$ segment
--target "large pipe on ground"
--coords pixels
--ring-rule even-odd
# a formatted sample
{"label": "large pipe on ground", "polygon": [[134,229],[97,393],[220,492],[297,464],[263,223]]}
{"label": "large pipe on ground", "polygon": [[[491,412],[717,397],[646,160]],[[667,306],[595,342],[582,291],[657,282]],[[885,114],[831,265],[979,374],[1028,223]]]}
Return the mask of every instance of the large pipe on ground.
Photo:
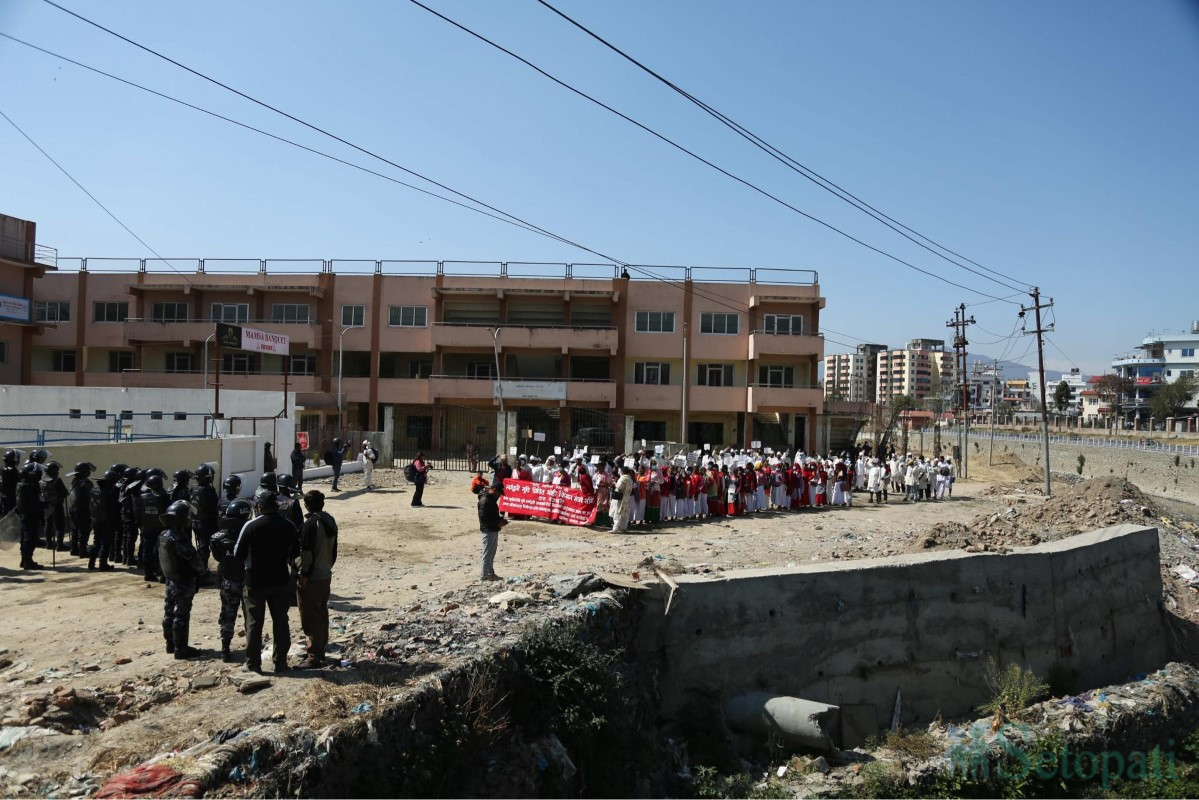
{"label": "large pipe on ground", "polygon": [[745,733],[764,735],[777,734],[789,743],[828,752],[837,750],[828,731],[839,717],[840,711],[839,707],[795,697],[775,695],[767,692],[754,692],[727,699],[724,705],[724,714],[727,723],[732,730]]}

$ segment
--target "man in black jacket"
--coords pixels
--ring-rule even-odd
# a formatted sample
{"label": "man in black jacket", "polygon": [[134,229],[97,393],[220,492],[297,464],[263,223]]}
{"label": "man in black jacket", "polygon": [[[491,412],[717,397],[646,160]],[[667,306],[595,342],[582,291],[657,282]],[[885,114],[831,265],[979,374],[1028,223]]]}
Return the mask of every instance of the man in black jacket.
{"label": "man in black jacket", "polygon": [[15,506],[21,520],[20,542],[21,568],[26,570],[43,569],[42,565],[33,560],[38,535],[43,526],[43,513],[40,488],[41,474],[38,464],[28,462],[19,469],[20,481],[16,488]]}
{"label": "man in black jacket", "polygon": [[293,450],[290,455],[291,469],[291,474],[295,482],[295,487],[297,491],[301,491],[303,483],[303,473],[307,458],[303,450],[299,441],[297,441]]}
{"label": "man in black jacket", "polygon": [[245,566],[243,605],[247,641],[246,670],[261,672],[262,630],[268,608],[272,619],[273,658],[277,674],[287,670],[287,655],[291,642],[287,613],[294,593],[292,583],[293,565],[299,549],[298,532],[293,524],[280,516],[276,493],[264,492],[254,498],[260,515],[244,526],[235,545],[234,556]]}
{"label": "man in black jacket", "polygon": [[498,545],[500,529],[509,523],[501,516],[498,506],[498,499],[500,495],[500,485],[494,482],[484,491],[479,493],[478,506],[482,550],[480,579],[484,581],[496,581],[502,579],[495,574],[493,564]]}
{"label": "man in black jacket", "polygon": [[75,471],[71,486],[68,511],[71,523],[71,555],[84,556],[88,554],[88,544],[92,524],[90,502],[94,485],[90,478],[97,468],[89,462],[78,462],[75,466]]}
{"label": "man in black jacket", "polygon": [[207,463],[199,465],[194,473],[197,485],[192,489],[191,504],[195,511],[195,515],[192,521],[192,528],[200,561],[203,565],[203,577],[207,580],[209,573],[210,538],[216,533],[219,519],[219,496],[213,484],[215,470]]}
{"label": "man in black jacket", "polygon": [[117,484],[120,476],[114,470],[109,470],[98,479],[92,491],[91,510],[95,537],[89,552],[88,570],[96,569],[97,557],[100,561],[99,570],[108,571],[114,569],[108,562],[120,517],[120,504]]}
{"label": "man in black jacket", "polygon": [[326,461],[332,469],[332,491],[339,491],[338,482],[340,478],[344,458],[350,447],[348,443],[343,443],[340,438],[334,438],[331,447],[326,452],[324,457]]}

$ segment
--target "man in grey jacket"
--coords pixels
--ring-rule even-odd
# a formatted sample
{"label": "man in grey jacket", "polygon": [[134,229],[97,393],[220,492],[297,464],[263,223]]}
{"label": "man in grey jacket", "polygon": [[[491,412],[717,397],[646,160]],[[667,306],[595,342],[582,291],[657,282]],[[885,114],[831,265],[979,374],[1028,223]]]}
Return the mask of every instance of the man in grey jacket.
{"label": "man in grey jacket", "polygon": [[320,491],[312,490],[304,494],[303,501],[307,514],[300,530],[300,572],[297,585],[297,599],[302,629],[309,639],[306,659],[296,666],[299,670],[323,667],[328,637],[329,619],[328,614],[332,569],[337,557],[337,525],[333,517],[323,510],[325,497]]}

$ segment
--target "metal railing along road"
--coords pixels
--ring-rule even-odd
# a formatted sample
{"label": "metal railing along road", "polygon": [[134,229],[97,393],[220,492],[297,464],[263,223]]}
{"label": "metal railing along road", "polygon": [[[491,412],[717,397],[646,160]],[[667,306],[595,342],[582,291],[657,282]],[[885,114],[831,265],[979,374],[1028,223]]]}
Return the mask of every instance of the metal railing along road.
{"label": "metal railing along road", "polygon": [[52,265],[63,271],[97,272],[131,272],[186,275],[223,274],[369,274],[438,277],[554,278],[616,280],[625,276],[634,281],[664,280],[715,283],[764,283],[782,285],[816,285],[820,281],[816,270],[768,267],[713,267],[697,266],[585,263],[463,261],[451,260],[287,259],[251,259],[60,257],[51,248],[44,248],[55,256]]}
{"label": "metal railing along road", "polygon": [[[1093,437],[1065,434],[1050,434],[1049,439],[1050,444],[1059,444],[1081,446],[1103,447],[1115,449],[1194,456],[1199,456],[1199,445],[1184,445],[1163,443],[1152,437],[1125,438],[1117,437]],[[1040,444],[1043,440],[1042,435],[1033,433],[1009,433],[997,432],[993,435],[996,440],[1015,441]],[[969,435],[971,439],[988,440],[991,436],[990,432],[972,430]]]}

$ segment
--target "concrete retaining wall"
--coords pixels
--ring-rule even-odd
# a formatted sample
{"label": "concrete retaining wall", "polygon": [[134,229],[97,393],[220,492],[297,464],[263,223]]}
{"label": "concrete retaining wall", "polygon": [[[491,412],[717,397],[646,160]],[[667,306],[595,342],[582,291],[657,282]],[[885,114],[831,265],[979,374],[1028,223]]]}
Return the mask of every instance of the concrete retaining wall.
{"label": "concrete retaining wall", "polygon": [[[1193,503],[1199,495],[1199,458],[1184,455],[1178,456],[1179,464],[1175,466],[1175,455],[1144,450],[1074,445],[1053,442],[1050,447],[1050,467],[1053,472],[1077,474],[1078,456],[1083,455],[1085,459],[1082,475],[1087,478],[1116,476],[1126,478],[1147,493]],[[1042,443],[995,439],[995,454],[1013,453],[1030,467],[1042,468]],[[971,463],[986,463],[988,444],[986,439],[971,436]]]}
{"label": "concrete retaining wall", "polygon": [[985,655],[1029,665],[1044,678],[1056,661],[1078,672],[1081,686],[1099,686],[1159,667],[1167,660],[1166,628],[1158,605],[1162,593],[1157,529],[1120,525],[1003,555],[942,552],[812,565],[783,570],[749,570],[727,573],[720,579],[682,575],[669,615],[663,615],[666,587],[645,594],[649,605],[642,624],[639,646],[659,655],[665,668],[660,679],[664,715],[678,719],[690,705],[748,691],[763,690],[839,705],[864,704],[873,708],[878,726],[889,725],[898,691],[902,693],[901,720],[906,724],[926,722],[937,714],[964,715],[989,698],[982,675]]}

